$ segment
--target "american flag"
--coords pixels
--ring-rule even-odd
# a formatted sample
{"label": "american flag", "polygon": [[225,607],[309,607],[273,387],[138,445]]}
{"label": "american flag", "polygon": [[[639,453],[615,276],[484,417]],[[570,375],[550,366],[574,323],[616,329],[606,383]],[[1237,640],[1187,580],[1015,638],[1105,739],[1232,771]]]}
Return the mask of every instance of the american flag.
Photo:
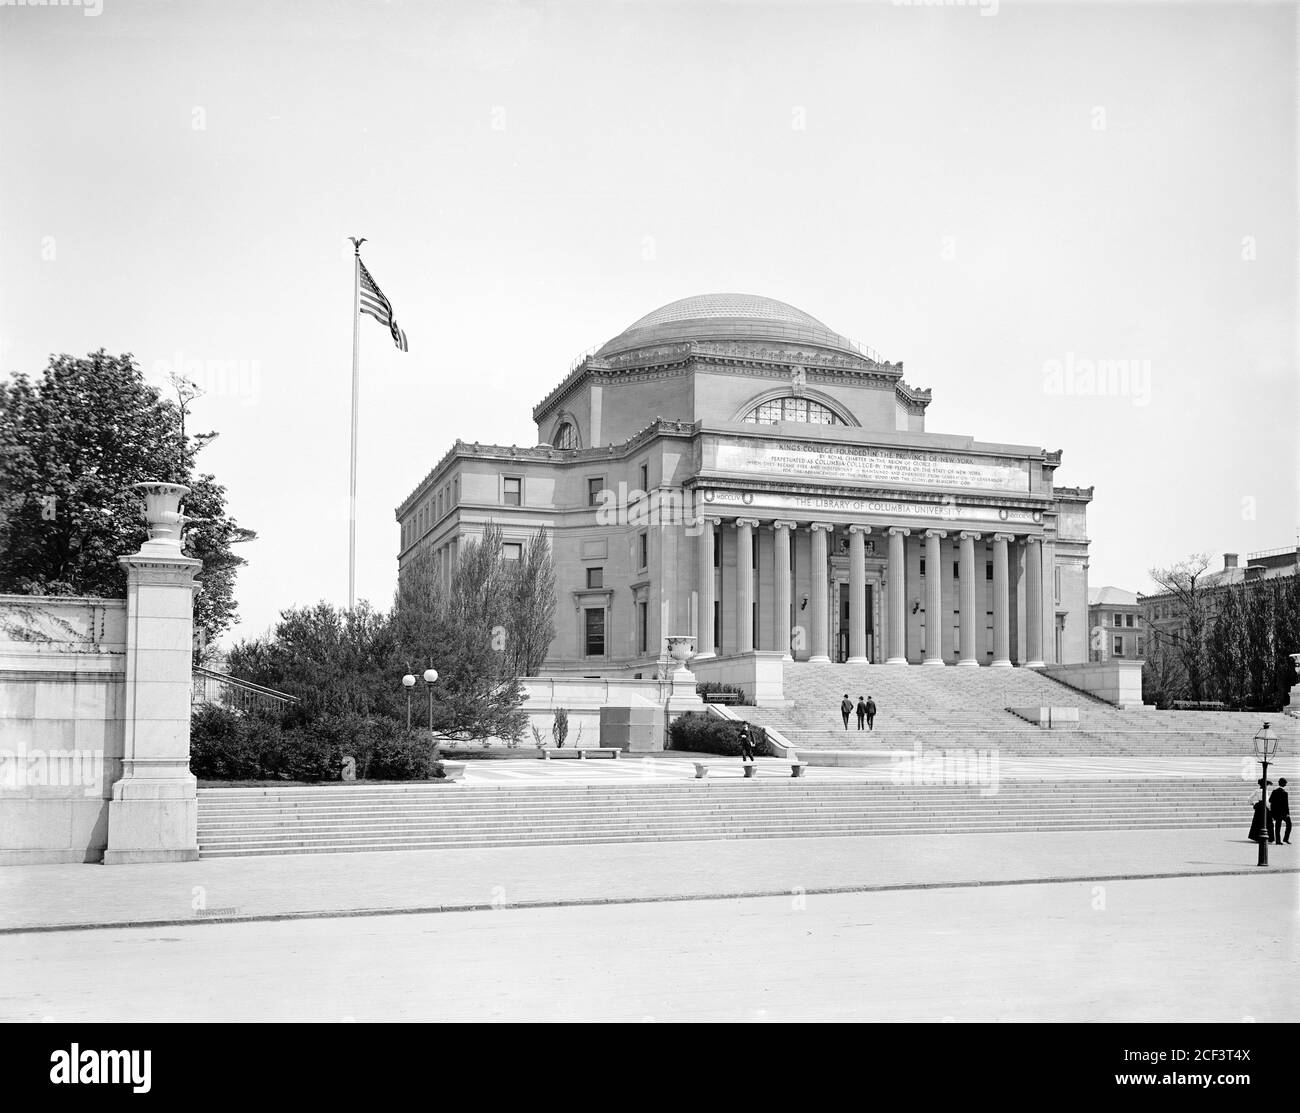
{"label": "american flag", "polygon": [[363,263],[358,259],[360,270],[360,311],[371,316],[388,327],[397,348],[403,352],[408,351],[406,334],[396,323],[391,305]]}

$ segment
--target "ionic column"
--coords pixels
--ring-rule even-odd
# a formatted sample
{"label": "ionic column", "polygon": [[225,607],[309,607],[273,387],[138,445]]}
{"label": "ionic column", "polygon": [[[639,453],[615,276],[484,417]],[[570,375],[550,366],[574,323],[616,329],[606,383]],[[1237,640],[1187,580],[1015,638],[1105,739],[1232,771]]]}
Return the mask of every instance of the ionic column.
{"label": "ionic column", "polygon": [[830,524],[813,522],[811,526],[811,559],[812,609],[811,634],[812,640],[810,662],[829,662],[827,611],[829,589],[828,566],[828,534],[834,528]]}
{"label": "ionic column", "polygon": [[889,577],[889,637],[887,665],[906,665],[905,633],[906,615],[906,586],[904,538],[911,534],[908,528],[892,527],[888,529],[889,541],[888,573]]}
{"label": "ionic column", "polygon": [[1040,667],[1044,665],[1042,653],[1043,629],[1042,611],[1043,595],[1042,568],[1042,544],[1038,537],[1027,537],[1026,542],[1026,591],[1027,667]]}
{"label": "ionic column", "polygon": [[850,538],[850,656],[847,663],[868,664],[866,655],[865,622],[866,591],[865,576],[865,535],[870,532],[870,527],[852,524],[849,528]]}
{"label": "ionic column", "polygon": [[942,572],[941,539],[946,537],[946,532],[939,530],[925,530],[927,575],[926,630],[926,646],[925,665],[941,666],[945,664],[942,653],[943,628],[942,611]]}
{"label": "ionic column", "polygon": [[784,660],[792,660],[791,650],[791,532],[796,526],[795,522],[776,520],[774,524],[775,550],[775,617],[774,626],[776,641],[776,648],[782,651]]}
{"label": "ionic column", "polygon": [[720,519],[707,517],[702,520],[703,528],[698,540],[697,549],[698,573],[697,649],[696,658],[712,657],[716,655],[716,647],[714,643],[714,626],[715,580],[714,576],[715,544],[714,527],[720,523]]}
{"label": "ionic column", "polygon": [[978,667],[978,630],[981,624],[977,612],[977,584],[974,543],[981,538],[981,533],[963,531],[959,533],[960,547],[960,638],[961,644],[959,666]]}
{"label": "ionic column", "polygon": [[996,533],[993,538],[994,544],[994,650],[993,667],[1011,667],[1009,656],[1009,572],[1007,543],[1014,540],[1014,534]]}
{"label": "ionic column", "polygon": [[739,589],[738,596],[738,622],[739,640],[738,651],[744,653],[754,650],[754,599],[753,530],[760,523],[755,519],[736,519],[738,553],[737,557]]}

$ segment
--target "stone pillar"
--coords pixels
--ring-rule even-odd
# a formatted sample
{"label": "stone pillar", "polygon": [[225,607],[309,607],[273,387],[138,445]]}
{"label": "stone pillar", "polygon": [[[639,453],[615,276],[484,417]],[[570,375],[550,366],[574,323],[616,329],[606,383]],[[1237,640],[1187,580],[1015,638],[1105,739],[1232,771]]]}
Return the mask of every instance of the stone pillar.
{"label": "stone pillar", "polygon": [[994,544],[994,650],[993,667],[1011,667],[1009,655],[1009,572],[1007,543],[1014,540],[1014,534],[996,533],[993,538]]}
{"label": "stone pillar", "polygon": [[867,664],[865,631],[866,623],[866,596],[865,535],[870,532],[870,527],[852,524],[849,528],[850,538],[850,655],[847,663]]}
{"label": "stone pillar", "polygon": [[715,552],[715,540],[714,527],[720,523],[720,519],[705,517],[702,521],[702,530],[697,541],[698,586],[697,637],[698,652],[696,659],[715,657],[714,630],[715,576],[714,568]]}
{"label": "stone pillar", "polygon": [[976,532],[963,531],[959,533],[960,547],[960,613],[961,641],[959,666],[978,667],[978,632],[982,624],[982,615],[977,613],[978,584],[974,551],[974,541],[979,540],[982,535]]}
{"label": "stone pillar", "polygon": [[946,538],[946,532],[939,530],[925,530],[926,550],[926,584],[927,588],[926,613],[926,647],[925,664],[931,666],[944,666],[943,653],[943,615],[941,539]]}
{"label": "stone pillar", "polygon": [[790,649],[792,632],[791,611],[792,602],[791,579],[791,545],[792,531],[797,527],[795,522],[778,520],[774,524],[775,550],[775,604],[774,627],[776,640],[775,648],[783,653],[783,660],[793,660]]}
{"label": "stone pillar", "polygon": [[834,528],[831,524],[814,522],[811,526],[811,605],[812,610],[811,627],[812,640],[810,662],[829,662],[828,630],[827,613],[829,588],[828,567],[828,535]]}
{"label": "stone pillar", "polygon": [[175,484],[152,482],[135,485],[144,497],[150,537],[136,554],[118,558],[127,571],[127,626],[124,705],[124,752],[121,778],[112,787],[104,864],[197,860],[198,856],[196,779],[189,770],[194,578],[203,562],[182,555],[182,530],[186,520],[178,505],[190,488]]}
{"label": "stone pillar", "polygon": [[736,519],[737,548],[738,610],[739,653],[751,652],[755,648],[754,609],[754,592],[753,531],[759,524],[756,519]]}
{"label": "stone pillar", "polygon": [[1032,536],[1026,539],[1026,613],[1027,667],[1040,667],[1044,665],[1042,644],[1043,640],[1043,608],[1042,547],[1040,539]]}
{"label": "stone pillar", "polygon": [[888,575],[889,615],[889,636],[887,665],[907,665],[905,640],[906,614],[906,584],[904,539],[911,534],[908,528],[892,527],[888,529],[889,543]]}

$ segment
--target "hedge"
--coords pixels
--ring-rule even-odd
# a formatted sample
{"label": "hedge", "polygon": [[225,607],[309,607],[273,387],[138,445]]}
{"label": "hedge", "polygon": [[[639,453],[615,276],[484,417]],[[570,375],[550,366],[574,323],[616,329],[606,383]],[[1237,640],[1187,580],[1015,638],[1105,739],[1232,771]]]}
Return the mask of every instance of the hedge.
{"label": "hedge", "polygon": [[[742,756],[741,737],[745,726],[744,722],[715,718],[700,712],[689,712],[680,716],[671,723],[669,731],[672,749],[738,758]],[[755,752],[760,755],[771,755],[771,750],[764,728],[751,724],[754,734]]]}

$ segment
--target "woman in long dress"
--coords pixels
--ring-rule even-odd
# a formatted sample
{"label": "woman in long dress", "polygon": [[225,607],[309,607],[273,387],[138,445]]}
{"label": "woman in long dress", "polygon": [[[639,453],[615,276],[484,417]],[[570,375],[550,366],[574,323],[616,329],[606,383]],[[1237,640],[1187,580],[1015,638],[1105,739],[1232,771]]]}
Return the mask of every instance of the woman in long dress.
{"label": "woman in long dress", "polygon": [[[1266,786],[1262,777],[1258,783],[1259,787],[1249,798],[1253,808],[1253,814],[1247,840],[1257,841],[1261,838],[1267,838],[1265,827],[1265,791]],[[1268,780],[1267,785],[1271,786],[1272,782]]]}

